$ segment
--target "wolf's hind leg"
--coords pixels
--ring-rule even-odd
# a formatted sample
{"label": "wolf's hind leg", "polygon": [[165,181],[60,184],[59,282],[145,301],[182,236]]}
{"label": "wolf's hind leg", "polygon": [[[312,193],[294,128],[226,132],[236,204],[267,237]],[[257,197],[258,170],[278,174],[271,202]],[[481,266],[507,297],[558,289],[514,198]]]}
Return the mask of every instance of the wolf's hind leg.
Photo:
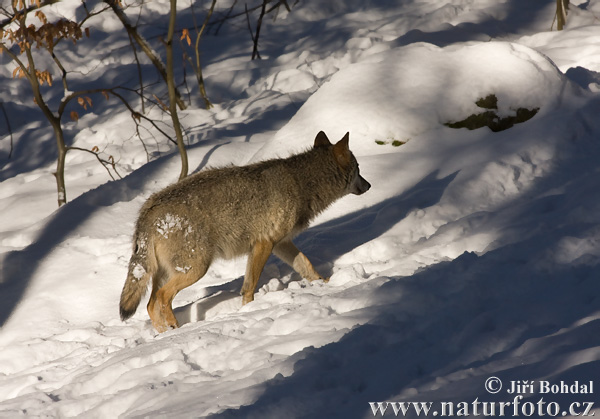
{"label": "wolf's hind leg", "polygon": [[152,278],[152,289],[150,297],[147,306],[147,310],[152,323],[155,329],[158,330],[157,325],[164,323],[161,319],[161,314],[159,308],[159,304],[157,304],[157,293],[164,283],[169,279],[165,270],[160,266],[155,273]]}
{"label": "wolf's hind leg", "polygon": [[291,240],[283,240],[275,245],[273,251],[277,257],[289,265],[299,274],[310,281],[319,279],[328,280],[316,272],[312,264],[306,256],[295,246]]}
{"label": "wolf's hind leg", "polygon": [[172,309],[172,302],[177,293],[187,287],[193,284],[203,277],[208,268],[209,264],[201,265],[197,264],[185,272],[179,271],[172,273],[167,283],[157,290],[153,289],[148,306],[148,312],[153,324],[154,328],[160,333],[179,326]]}
{"label": "wolf's hind leg", "polygon": [[254,300],[254,292],[258,282],[261,273],[267,260],[273,249],[273,243],[265,240],[266,241],[260,241],[255,244],[248,258],[246,273],[242,287],[241,293],[242,295],[242,304],[244,305]]}

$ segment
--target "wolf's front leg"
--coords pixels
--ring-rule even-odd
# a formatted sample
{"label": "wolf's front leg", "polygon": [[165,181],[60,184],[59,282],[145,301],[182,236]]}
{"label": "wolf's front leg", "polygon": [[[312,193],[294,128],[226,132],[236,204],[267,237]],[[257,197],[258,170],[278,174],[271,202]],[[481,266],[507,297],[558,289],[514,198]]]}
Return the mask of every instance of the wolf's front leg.
{"label": "wolf's front leg", "polygon": [[242,304],[244,305],[254,300],[254,293],[261,273],[267,260],[273,249],[273,243],[269,241],[261,241],[254,244],[253,248],[248,258],[246,273],[242,287],[241,293],[242,295]]}
{"label": "wolf's front leg", "polygon": [[273,251],[276,256],[289,265],[299,274],[310,281],[321,279],[327,282],[329,279],[322,276],[315,270],[312,264],[306,256],[295,246],[291,240],[285,240],[280,242],[274,247]]}

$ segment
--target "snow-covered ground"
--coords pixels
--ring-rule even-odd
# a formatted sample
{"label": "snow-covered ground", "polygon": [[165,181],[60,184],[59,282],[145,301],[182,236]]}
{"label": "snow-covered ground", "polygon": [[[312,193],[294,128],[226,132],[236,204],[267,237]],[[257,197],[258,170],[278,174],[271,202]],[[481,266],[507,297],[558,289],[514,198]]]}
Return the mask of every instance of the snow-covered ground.
{"label": "snow-covered ground", "polygon": [[[25,81],[11,79],[13,65],[2,55],[0,98],[11,115],[15,147],[10,161],[8,135],[0,140],[0,417],[131,417],[356,418],[376,415],[415,417],[420,406],[398,402],[425,402],[431,416],[458,415],[491,413],[508,416],[572,416],[600,412],[600,2],[573,0],[565,31],[550,31],[556,1],[481,0],[331,1],[303,0],[288,14],[266,24],[261,33],[261,61],[249,61],[251,46],[244,22],[204,39],[207,90],[217,107],[203,111],[200,100],[181,114],[187,135],[191,169],[244,163],[288,154],[309,147],[319,129],[336,141],[347,131],[363,175],[373,186],[366,195],[345,197],[325,212],[295,242],[331,281],[307,283],[274,257],[266,264],[255,301],[241,308],[240,290],[245,260],[216,261],[203,279],[175,298],[176,313],[182,328],[156,335],[142,303],[134,318],[123,324],[118,317],[118,299],[125,278],[136,214],[148,195],[176,180],[180,157],[167,144],[152,144],[149,164],[142,144],[131,138],[136,125],[117,101],[101,105],[68,127],[77,147],[103,146],[118,159],[124,178],[113,181],[90,154],[71,152],[67,164],[68,205],[56,210],[51,131],[28,96]],[[482,111],[474,102],[492,93],[498,97],[498,117],[513,115],[518,108],[540,109],[533,119],[504,131],[453,129],[443,125]],[[116,21],[104,17],[96,25],[106,46],[125,49],[128,43]],[[107,52],[89,47],[85,72],[102,71]],[[53,7],[60,13],[76,13],[79,1],[64,1]],[[153,1],[143,13],[148,21],[156,11],[164,12],[167,2]],[[131,64],[124,52],[108,61]],[[105,79],[118,79],[120,75],[105,71]],[[512,384],[532,384],[528,386],[510,392]]]}

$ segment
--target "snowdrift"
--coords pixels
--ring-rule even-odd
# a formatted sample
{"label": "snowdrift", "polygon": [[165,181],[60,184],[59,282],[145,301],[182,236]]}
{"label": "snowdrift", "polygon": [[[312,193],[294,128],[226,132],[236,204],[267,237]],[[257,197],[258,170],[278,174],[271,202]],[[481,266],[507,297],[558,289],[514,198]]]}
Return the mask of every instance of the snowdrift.
{"label": "snowdrift", "polygon": [[519,108],[542,109],[542,115],[555,110],[561,101],[573,95],[577,87],[567,79],[547,57],[525,46],[513,43],[493,42],[440,48],[430,44],[420,43],[370,55],[359,63],[350,65],[337,73],[317,91],[283,128],[255,155],[254,160],[286,154],[309,146],[311,138],[321,129],[334,138],[341,138],[346,132],[350,131],[355,155],[381,154],[382,148],[376,142],[391,143],[395,140],[404,143],[429,131],[436,130],[446,123],[463,119],[482,110],[475,103],[493,93],[498,99],[498,113],[500,117],[512,114]]}

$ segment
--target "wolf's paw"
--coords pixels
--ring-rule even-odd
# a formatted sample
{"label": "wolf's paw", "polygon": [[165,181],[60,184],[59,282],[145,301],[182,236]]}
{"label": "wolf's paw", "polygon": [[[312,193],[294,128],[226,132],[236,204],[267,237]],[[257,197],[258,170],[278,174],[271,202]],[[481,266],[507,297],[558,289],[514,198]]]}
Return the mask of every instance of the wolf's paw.
{"label": "wolf's paw", "polygon": [[159,333],[163,333],[167,331],[177,329],[179,325],[175,324],[166,324],[168,323],[155,324],[153,321],[153,326],[155,330]]}
{"label": "wolf's paw", "polygon": [[163,333],[169,330],[175,329],[179,327],[177,321],[173,315],[169,316],[169,315],[165,316],[161,313],[155,314],[157,313],[152,313],[151,318],[152,324],[155,330],[159,333]]}
{"label": "wolf's paw", "polygon": [[250,293],[246,294],[243,294],[242,297],[242,306],[243,306],[253,301],[254,299],[254,293]]}
{"label": "wolf's paw", "polygon": [[304,279],[307,279],[309,282],[318,281],[320,280],[324,282],[328,282],[329,280],[329,278],[328,277],[324,277],[317,273],[316,274],[312,276],[308,276]]}

